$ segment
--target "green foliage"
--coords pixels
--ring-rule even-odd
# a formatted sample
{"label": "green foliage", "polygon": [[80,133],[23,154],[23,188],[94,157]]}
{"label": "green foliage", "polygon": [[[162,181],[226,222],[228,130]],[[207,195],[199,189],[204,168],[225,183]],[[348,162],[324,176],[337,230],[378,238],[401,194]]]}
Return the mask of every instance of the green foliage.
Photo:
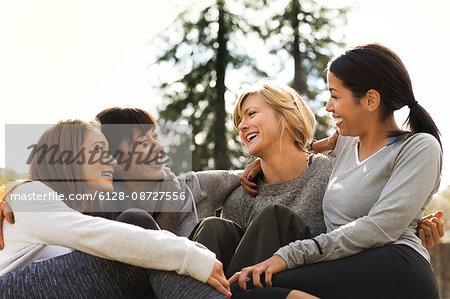
{"label": "green foliage", "polygon": [[[210,0],[207,6],[197,11],[191,10],[182,13],[170,27],[154,40],[153,44],[159,45],[160,54],[153,65],[153,73],[158,74],[157,86],[166,99],[166,106],[159,110],[159,123],[172,122],[188,122],[192,127],[192,170],[241,168],[248,161],[240,157],[244,151],[231,122],[231,103],[226,103],[225,99],[236,99],[235,93],[242,83],[251,83],[262,77],[277,77],[273,67],[269,66],[261,55],[278,58],[279,72],[285,70],[285,63],[294,64],[294,80],[290,83],[293,87],[306,96],[315,111],[319,111],[323,107],[323,103],[317,103],[318,91],[324,89],[325,84],[324,69],[331,55],[333,47],[342,46],[330,36],[336,19],[344,19],[345,10],[329,9],[318,5],[312,0],[289,0],[280,6],[280,1],[266,1]],[[329,135],[330,119],[316,112],[318,124],[316,139]],[[257,53],[248,54],[250,49],[254,49],[256,43],[262,44]]]}
{"label": "green foliage", "polygon": [[[225,105],[225,94],[228,90],[225,84],[225,74],[231,69],[244,69],[248,72],[260,77],[267,75],[258,69],[254,60],[248,56],[243,48],[239,46],[239,38],[257,29],[239,14],[233,13],[227,6],[224,1],[218,0],[198,13],[188,12],[181,14],[171,29],[169,34],[164,34],[158,37],[157,43],[163,45],[164,53],[157,58],[156,63],[162,68],[169,68],[174,71],[165,77],[159,76],[159,87],[168,101],[167,105],[159,111],[160,122],[172,122],[186,120],[192,127],[193,161],[192,166],[193,170],[210,169],[227,169],[239,166],[236,152],[241,152],[230,149],[226,140],[236,140],[236,132],[232,127],[230,118],[227,113]],[[249,1],[241,3],[237,1],[233,3],[246,12],[251,5]]]}
{"label": "green foliage", "polygon": [[[341,41],[343,37],[333,37],[334,30],[337,25],[346,23],[345,15],[348,8],[331,9],[317,4],[315,0],[288,0],[280,11],[275,13],[272,18],[266,21],[261,36],[270,48],[270,53],[279,57],[289,57],[289,64],[294,67],[294,77],[290,84],[293,88],[306,97],[315,112],[318,125],[315,138],[319,139],[329,135],[331,124],[329,118],[317,113],[326,103],[318,103],[317,95],[322,91],[326,81],[325,67],[333,55],[333,50],[345,46]],[[282,71],[286,62],[280,63]]]}

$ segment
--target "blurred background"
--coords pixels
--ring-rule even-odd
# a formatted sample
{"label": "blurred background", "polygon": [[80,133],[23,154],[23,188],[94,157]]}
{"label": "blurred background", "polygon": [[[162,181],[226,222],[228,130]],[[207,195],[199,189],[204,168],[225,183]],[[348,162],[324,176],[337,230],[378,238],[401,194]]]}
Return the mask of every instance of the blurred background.
{"label": "blurred background", "polygon": [[[450,20],[447,15],[450,5],[446,0],[410,1],[330,0],[233,0],[105,1],[18,0],[0,2],[0,93],[1,109],[0,140],[5,141],[5,124],[47,124],[70,118],[92,119],[102,109],[113,106],[132,106],[149,110],[159,124],[184,123],[191,127],[191,141],[180,138],[173,150],[184,145],[189,146],[192,152],[192,170],[242,168],[249,160],[241,146],[231,120],[233,105],[240,90],[266,76],[291,85],[305,97],[315,112],[318,122],[316,138],[321,138],[333,132],[333,123],[324,109],[328,94],[323,70],[330,58],[349,46],[372,42],[380,42],[397,52],[409,70],[417,100],[431,113],[441,131],[444,150],[444,161],[441,191],[436,195],[427,211],[444,210],[447,232],[444,242],[450,243],[450,165],[445,153],[450,147],[450,137],[446,131],[450,126],[448,114],[450,107],[447,90],[450,61],[447,56],[450,45]],[[431,250],[435,270],[443,298],[450,298],[450,268],[449,264],[450,244],[442,244]],[[0,147],[0,180],[20,178],[24,173],[5,168],[5,145]],[[399,125],[407,118],[408,109],[402,109],[396,115]],[[175,173],[189,170],[175,167]]]}

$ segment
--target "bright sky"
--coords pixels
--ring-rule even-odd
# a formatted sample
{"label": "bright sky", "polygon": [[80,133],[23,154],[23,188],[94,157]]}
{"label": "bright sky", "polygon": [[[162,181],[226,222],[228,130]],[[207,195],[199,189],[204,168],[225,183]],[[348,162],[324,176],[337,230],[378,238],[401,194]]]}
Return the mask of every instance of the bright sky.
{"label": "bright sky", "polygon": [[[177,14],[194,3],[206,1],[159,1],[137,0],[133,1],[89,0],[68,1],[64,0],[16,0],[0,2],[0,99],[1,103],[0,138],[3,142],[5,134],[4,124],[15,124],[54,123],[62,119],[75,118],[90,120],[102,109],[117,105],[122,106],[126,105],[144,108],[155,114],[161,100],[151,88],[149,66],[153,58],[150,45],[151,38],[171,24]],[[450,135],[447,131],[450,125],[450,103],[445,86],[449,84],[447,74],[450,67],[450,61],[447,56],[450,48],[450,19],[447,15],[450,10],[450,2],[446,0],[376,0],[317,0],[335,6],[352,3],[353,10],[348,16],[348,26],[342,29],[346,35],[348,44],[353,45],[375,41],[383,43],[397,52],[410,72],[417,100],[430,112],[440,128],[445,152],[450,150]],[[445,155],[442,186],[450,185],[450,161]],[[5,166],[5,149],[3,144],[0,148],[0,168]]]}

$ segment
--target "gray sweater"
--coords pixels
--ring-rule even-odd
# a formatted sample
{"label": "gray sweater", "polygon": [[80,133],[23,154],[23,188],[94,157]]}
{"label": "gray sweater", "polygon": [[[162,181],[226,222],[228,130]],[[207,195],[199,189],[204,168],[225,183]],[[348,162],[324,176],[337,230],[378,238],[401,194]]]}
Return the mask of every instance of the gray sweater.
{"label": "gray sweater", "polygon": [[340,137],[334,153],[337,157],[323,201],[323,210],[328,233],[315,237],[324,253],[319,253],[318,246],[311,240],[295,241],[275,252],[286,261],[288,268],[321,261],[332,260],[355,254],[369,248],[382,246],[391,243],[408,245],[429,261],[429,254],[415,234],[417,224],[432,196],[438,190],[442,164],[442,152],[437,140],[429,134],[421,133],[402,139],[379,151],[364,161],[358,162],[357,150],[358,138]]}
{"label": "gray sweater", "polygon": [[234,171],[215,170],[211,171],[190,172],[177,178],[181,186],[181,190],[185,190],[194,197],[194,202],[192,212],[180,213],[179,224],[175,234],[182,236],[189,236],[189,235],[199,220],[206,217],[213,216],[216,210],[224,205],[224,203],[231,192],[240,186],[240,176],[243,171]]}
{"label": "gray sweater", "polygon": [[326,156],[317,155],[315,160],[305,172],[298,177],[288,181],[272,184],[265,184],[260,178],[257,182],[259,196],[253,197],[246,193],[241,186],[235,189],[227,199],[223,207],[222,217],[235,221],[245,229],[247,229],[250,223],[261,210],[269,204],[280,203],[289,207],[304,220],[309,227],[313,237],[326,231],[322,209],[322,200],[332,168],[332,160]]}
{"label": "gray sweater", "polygon": [[[190,172],[178,177],[168,168],[164,168],[165,175],[164,180],[157,182],[142,182],[144,188],[151,192],[164,194],[174,192],[179,195],[183,194],[185,200],[154,200],[146,195],[144,200],[138,199],[142,193],[134,193],[125,187],[127,185],[115,183],[115,191],[124,193],[129,195],[122,201],[102,201],[101,211],[109,213],[101,213],[104,218],[114,219],[123,211],[130,208],[139,208],[149,212],[163,212],[158,214],[156,220],[161,228],[172,232],[180,236],[188,236],[199,221],[204,217],[213,216],[215,212],[218,208],[222,207],[229,194],[240,185],[240,176],[243,171],[230,171],[218,170],[210,171]],[[131,194],[138,198],[136,201],[131,198]]]}

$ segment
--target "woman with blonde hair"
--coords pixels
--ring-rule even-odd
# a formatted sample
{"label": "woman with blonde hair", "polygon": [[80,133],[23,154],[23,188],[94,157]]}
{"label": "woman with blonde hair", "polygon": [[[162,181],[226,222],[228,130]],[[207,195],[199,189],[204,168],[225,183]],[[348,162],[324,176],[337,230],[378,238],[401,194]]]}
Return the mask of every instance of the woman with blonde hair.
{"label": "woman with blonde hair", "polygon": [[[259,158],[257,163],[263,172],[255,178],[259,191],[253,190],[249,195],[244,192],[245,188],[238,188],[229,196],[224,205],[221,219],[215,217],[204,219],[192,234],[193,239],[202,243],[212,250],[224,264],[227,278],[243,267],[258,263],[272,256],[279,248],[299,239],[307,239],[316,237],[322,233],[327,232],[322,209],[322,201],[335,158],[332,153],[328,156],[308,154],[308,149],[314,129],[314,117],[308,106],[295,91],[287,86],[271,81],[263,81],[253,88],[241,94],[235,107],[234,122],[239,131],[240,135],[250,154]],[[306,294],[299,294],[288,289],[278,288],[262,290],[268,298],[295,298],[295,296],[309,296]],[[333,137],[314,143],[314,149],[324,151],[333,149],[337,133]],[[235,297],[246,296],[246,293],[232,293]],[[255,298],[259,296],[259,290],[251,290]],[[439,237],[439,233],[435,230],[435,236]]]}
{"label": "woman with blonde hair", "polygon": [[[291,234],[288,239],[273,242],[269,244],[268,240],[274,241],[275,236],[279,235],[281,231],[277,227],[288,226],[296,228],[298,232],[304,235],[309,230],[315,236],[325,231],[321,206],[322,195],[328,178],[327,173],[331,168],[330,159],[322,155],[317,155],[315,159],[309,159],[309,169],[294,179],[273,184],[264,183],[264,178],[259,178],[260,188],[260,195],[256,198],[246,195],[241,187],[235,189],[224,204],[223,216],[234,220],[240,226],[246,230],[246,237],[242,240],[251,240],[248,236],[255,231],[261,222],[266,225],[265,235],[271,238],[259,238],[265,242],[258,248],[265,252],[257,253],[250,251],[252,257],[259,256],[259,260],[247,260],[245,256],[240,258],[245,264],[236,263],[239,259],[234,258],[237,271],[241,266],[249,265],[253,262],[258,262],[272,255],[278,248],[291,240],[300,236]],[[289,88],[269,80],[258,88],[246,93],[241,98],[241,107],[251,97],[257,95],[259,91],[272,100],[271,105],[285,105],[284,111],[290,109],[289,113],[285,112],[285,116],[276,117],[276,123],[284,127],[282,135],[296,136],[296,147],[301,147],[304,151],[314,129],[313,115],[296,92]],[[116,124],[125,125],[130,124],[155,125],[154,120],[148,113],[140,109],[114,107],[103,111],[98,116],[99,120],[106,125],[102,128],[113,145],[110,151],[114,152],[119,148],[126,153],[126,149],[120,146],[124,140],[126,144],[141,143],[141,139],[151,144],[155,141],[156,132],[152,130],[139,129],[136,133],[125,128],[119,132],[116,127],[107,128],[107,124]],[[199,172],[191,175],[195,184],[190,184],[197,205],[199,217],[211,215],[219,202],[223,202],[221,198],[225,185],[231,184],[222,180],[230,177],[220,172]],[[194,213],[182,213],[175,219],[180,222],[176,231],[183,234],[195,217]],[[270,135],[265,126],[253,125],[262,129],[252,133],[264,138]],[[233,248],[233,255],[238,258],[239,252],[246,252],[246,243],[242,241],[235,255],[236,244]],[[254,107],[255,111],[241,111],[241,118],[247,118],[247,113],[257,114],[264,112]],[[141,174],[140,178],[147,177],[146,173],[152,169],[142,165],[139,170]],[[242,236],[234,239],[225,238],[223,244],[238,242]],[[284,143],[274,144],[279,152],[284,152]],[[286,213],[286,208],[278,204],[283,204],[293,208],[295,213]],[[270,219],[278,221],[278,226],[268,225]],[[101,259],[96,259],[98,263],[108,265],[109,261]],[[211,183],[211,179],[215,187],[204,189],[207,182]],[[283,118],[291,119],[291,123],[280,123]],[[209,225],[201,225],[203,234]],[[304,128],[295,128],[297,123],[301,123]],[[200,284],[195,288],[200,290],[205,287]],[[76,255],[72,254],[60,259],[64,262],[67,257]],[[122,176],[127,179],[127,172],[123,172]],[[298,215],[304,217],[306,221],[300,220]],[[321,143],[317,143],[313,145],[316,149]],[[165,288],[168,293],[174,288]],[[265,155],[268,162],[271,155]],[[183,277],[186,284],[189,280]],[[258,136],[250,136],[251,140]],[[136,186],[129,185],[132,190]],[[173,227],[171,221],[168,227]],[[117,269],[116,266],[107,269]],[[289,157],[296,157],[290,153]],[[169,284],[173,280],[167,279]],[[193,281],[193,288],[197,283]],[[253,219],[252,226],[248,227]],[[155,284],[160,285],[162,280]],[[272,162],[271,166],[278,164]],[[164,220],[159,219],[163,225]],[[216,181],[221,177],[222,181]],[[222,260],[223,256],[217,256]],[[26,270],[20,273],[26,274]],[[231,274],[235,273],[230,269]],[[274,176],[269,175],[269,179]]]}
{"label": "woman with blonde hair", "polygon": [[[310,239],[298,240],[280,248],[272,257],[256,265],[244,268],[230,279],[230,284],[237,280],[242,289],[251,288],[248,292],[235,294],[237,298],[273,298],[271,288],[260,288],[264,285],[289,290],[300,290],[320,297],[331,298],[439,298],[438,287],[431,268],[429,254],[416,234],[417,225],[433,195],[439,187],[442,164],[442,151],[438,129],[430,115],[415,99],[409,74],[399,57],[391,50],[380,44],[368,44],[352,48],[330,61],[327,70],[327,77],[330,96],[326,109],[331,113],[341,134],[334,151],[336,159],[323,201],[323,210],[327,232]],[[408,131],[399,129],[394,118],[394,111],[406,106],[410,111],[407,121]],[[252,124],[244,118],[240,125],[241,135],[247,136]]]}
{"label": "woman with blonde hair", "polygon": [[[129,224],[86,215],[69,208],[66,203],[73,202],[72,206],[86,213],[95,212],[95,208],[86,201],[70,201],[79,194],[92,197],[101,193],[113,191],[113,174],[117,162],[109,153],[108,143],[98,125],[77,121],[66,121],[49,128],[40,138],[34,149],[28,180],[5,193],[6,200],[15,213],[15,224],[4,223],[5,248],[0,252],[0,288],[2,296],[10,298],[39,297],[140,297],[156,295],[160,298],[225,298],[220,293],[202,282],[206,282],[226,295],[230,295],[227,283],[219,262],[212,253],[200,245],[165,231],[144,228]],[[147,214],[148,228],[158,228],[151,216]],[[123,218],[134,218],[126,216],[135,211],[125,211]],[[56,192],[59,197],[49,199]],[[44,149],[53,149],[52,154]],[[142,220],[140,212],[138,217]]]}
{"label": "woman with blonde hair", "polygon": [[[325,230],[321,202],[332,166],[332,162],[329,157],[319,154],[311,156],[308,152],[308,147],[312,140],[315,126],[314,114],[297,92],[289,87],[271,80],[265,80],[241,94],[235,107],[234,116],[234,124],[239,130],[240,136],[250,154],[259,158],[264,175],[256,178],[259,188],[258,193],[250,197],[241,186],[234,190],[223,204],[222,218],[212,217],[204,219],[195,229],[190,238],[203,244],[213,251],[223,263],[226,274],[229,277],[244,266],[261,261],[269,257],[280,247],[287,244],[293,240],[307,238],[318,235]],[[334,147],[332,138],[329,144],[330,149]]]}

